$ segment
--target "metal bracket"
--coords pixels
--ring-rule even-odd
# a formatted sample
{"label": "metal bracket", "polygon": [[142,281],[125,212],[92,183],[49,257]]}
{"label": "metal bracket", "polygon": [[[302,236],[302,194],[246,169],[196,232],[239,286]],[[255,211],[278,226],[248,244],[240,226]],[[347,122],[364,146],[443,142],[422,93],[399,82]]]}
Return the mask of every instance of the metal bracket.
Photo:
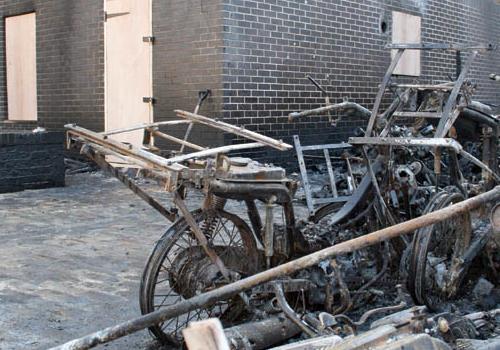
{"label": "metal bracket", "polygon": [[143,97],[143,99],[142,99],[144,103],[149,103],[154,104],[156,101],[157,100],[153,97]]}
{"label": "metal bracket", "polygon": [[104,20],[105,22],[109,19],[116,17],[118,17],[130,14],[130,12],[113,13],[109,14],[106,11],[104,14]]}
{"label": "metal bracket", "polygon": [[[353,147],[347,143],[301,146],[299,135],[294,135],[293,137],[301,175],[304,190],[306,197],[306,202],[310,216],[314,214],[316,210],[315,206],[318,204],[324,204],[336,202],[347,202],[350,196],[338,196],[338,192],[336,187],[335,178],[332,167],[329,151],[329,149],[347,149]],[[304,151],[320,151],[323,150],[323,153],[327,167],[329,179],[333,197],[325,198],[313,198],[312,190],[310,185],[305,162]]]}

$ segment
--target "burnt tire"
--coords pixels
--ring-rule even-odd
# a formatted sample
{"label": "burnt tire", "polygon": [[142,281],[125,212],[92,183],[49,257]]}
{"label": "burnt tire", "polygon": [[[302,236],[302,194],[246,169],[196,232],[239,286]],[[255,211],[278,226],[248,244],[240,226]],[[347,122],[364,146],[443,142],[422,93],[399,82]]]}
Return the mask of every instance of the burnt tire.
{"label": "burnt tire", "polygon": [[[457,294],[459,288],[448,288],[452,285],[457,287],[463,278],[466,271],[462,271],[461,275],[450,274],[454,267],[454,263],[460,261],[460,257],[464,254],[470,243],[472,234],[470,213],[463,214],[417,230],[413,238],[409,260],[409,266],[407,284],[408,290],[416,304],[425,305],[432,311],[441,311],[446,306],[446,302]],[[427,214],[465,200],[464,196],[457,191],[444,190],[436,194],[430,201],[423,214]]]}
{"label": "burnt tire", "polygon": [[[190,298],[196,294],[205,292],[214,286],[206,286],[196,291],[200,283],[194,276],[190,279],[182,276],[193,276],[197,273],[205,278],[210,272],[211,263],[198,244],[185,219],[181,218],[174,223],[157,242],[147,261],[141,280],[139,300],[142,314],[147,314],[161,308],[171,306]],[[206,223],[212,226],[209,230],[205,229],[205,234],[209,243],[219,256],[229,270],[234,271],[244,277],[256,273],[259,265],[257,245],[252,231],[244,221],[237,216],[221,210],[212,210],[206,213],[199,210],[191,213],[200,227],[206,227]],[[149,330],[160,342],[176,346],[182,343],[181,330],[190,322],[216,316],[223,321],[232,321],[239,316],[238,305],[241,306],[240,298],[236,297],[230,300],[217,302],[203,309],[199,309],[168,320],[161,324],[149,328]],[[234,237],[222,237],[228,233],[228,228],[234,233]],[[219,229],[223,227],[222,232],[219,236]],[[181,287],[182,279],[186,285]],[[238,255],[236,260],[234,255]]]}
{"label": "burnt tire", "polygon": [[319,208],[318,209],[314,214],[309,217],[309,221],[310,221],[316,224],[320,222],[323,219],[328,216],[336,213],[343,207],[344,203],[342,202],[334,202],[325,205]]}

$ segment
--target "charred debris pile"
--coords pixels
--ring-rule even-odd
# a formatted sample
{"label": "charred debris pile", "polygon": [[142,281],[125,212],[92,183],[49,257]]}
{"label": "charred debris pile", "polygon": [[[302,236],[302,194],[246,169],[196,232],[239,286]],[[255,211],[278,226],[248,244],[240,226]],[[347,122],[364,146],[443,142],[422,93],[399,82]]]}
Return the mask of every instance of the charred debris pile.
{"label": "charred debris pile", "polygon": [[[175,111],[181,119],[98,133],[68,124],[68,147],[78,150],[125,184],[172,223],[157,242],[144,269],[139,294],[142,316],[64,344],[59,349],[86,349],[146,328],[162,343],[198,349],[201,331],[189,332],[198,322],[216,318],[221,323],[201,338],[203,348],[215,349],[264,349],[279,345],[281,349],[491,349],[500,347],[499,275],[500,251],[499,120],[488,105],[472,100],[476,86],[467,77],[475,59],[495,49],[492,45],[416,44],[393,44],[386,47],[396,52],[380,84],[372,111],[354,102],[331,103],[327,93],[312,77],[310,81],[325,94],[325,105],[312,110],[290,113],[290,119],[327,114],[333,123],[354,113],[367,118],[366,126],[360,133],[339,144],[302,145],[299,137],[293,137],[301,178],[288,177],[282,168],[231,155],[232,151],[261,147],[290,151],[293,146],[246,129],[198,114],[206,94],[202,94],[194,112]],[[467,58],[454,81],[401,83],[392,72],[407,49],[460,51]],[[239,136],[250,142],[210,149],[188,141],[192,125],[199,124]],[[158,181],[174,200],[172,209],[164,206],[130,177],[130,168]],[[117,141],[119,134],[140,130],[144,132],[142,148]],[[204,194],[198,210],[189,211],[186,202],[193,190]],[[183,139],[159,130],[164,126],[187,125]],[[294,207],[297,198],[306,200],[308,215],[298,219]],[[181,149],[160,150],[154,143],[159,138],[179,144]],[[230,201],[244,203],[247,213],[241,217],[231,211]],[[319,175],[310,171],[308,158],[324,164]],[[210,334],[220,334],[212,343]]]}

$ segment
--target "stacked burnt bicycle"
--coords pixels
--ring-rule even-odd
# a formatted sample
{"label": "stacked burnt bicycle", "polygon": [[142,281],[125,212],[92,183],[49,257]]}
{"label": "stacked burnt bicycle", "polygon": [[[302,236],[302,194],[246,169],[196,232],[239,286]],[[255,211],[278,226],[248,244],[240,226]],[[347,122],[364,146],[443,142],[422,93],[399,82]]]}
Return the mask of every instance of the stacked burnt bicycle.
{"label": "stacked burnt bicycle", "polygon": [[[68,147],[77,147],[104,169],[110,172],[173,223],[155,245],[144,270],[140,290],[140,304],[143,315],[172,305],[323,248],[439,209],[486,190],[499,182],[497,149],[499,122],[485,105],[472,101],[475,86],[466,78],[478,55],[493,49],[490,45],[469,47],[447,44],[393,44],[388,46],[395,54],[381,84],[372,111],[352,102],[333,104],[326,98],[326,105],[312,110],[290,114],[291,119],[312,115],[356,113],[369,118],[364,135],[349,138],[348,143],[310,146],[302,146],[297,136],[295,142],[310,216],[296,222],[294,211],[294,197],[298,182],[287,178],[283,169],[241,157],[230,157],[231,152],[267,146],[287,152],[292,146],[249,130],[197,114],[207,93],[202,93],[194,113],[176,110],[179,120],[153,123],[98,134],[71,124],[67,125]],[[328,334],[334,325],[345,323],[353,330],[375,312],[402,309],[405,302],[370,311],[355,322],[343,314],[359,307],[376,293],[371,287],[398,264],[399,276],[407,281],[407,288],[416,303],[437,311],[457,294],[461,282],[471,262],[488,240],[488,233],[474,235],[469,214],[415,231],[411,240],[402,238],[331,260],[293,275],[279,276],[273,281],[245,291],[229,299],[209,300],[199,309],[168,320],[149,329],[160,340],[174,345],[182,342],[182,330],[190,322],[211,317],[218,317],[227,327],[265,319],[274,314],[282,314],[294,324],[297,330],[272,335],[271,344],[301,332],[307,336]],[[469,56],[454,81],[435,84],[397,83],[393,72],[405,50],[435,50],[458,51]],[[328,171],[328,186],[332,197],[315,200],[308,183],[304,151],[322,151]],[[253,142],[213,148],[204,147],[188,141],[193,124],[215,128]],[[343,191],[341,178],[332,170],[332,163],[339,159],[331,155],[338,150],[344,152],[343,160],[351,167],[350,158],[344,151],[356,152],[364,170],[357,180],[348,168],[349,189]],[[170,195],[176,208],[168,208],[142,188],[130,175],[130,168],[140,169],[141,176],[155,178]],[[140,147],[116,141],[114,135],[144,130],[144,145]],[[248,215],[244,219],[230,212],[229,200],[244,202]],[[159,130],[174,125],[187,125],[183,139]],[[187,203],[193,190],[204,194],[197,210],[189,210]],[[159,150],[155,143],[160,138],[180,145],[180,149]],[[240,346],[252,346],[246,338]],[[187,147],[195,152],[185,154]]]}

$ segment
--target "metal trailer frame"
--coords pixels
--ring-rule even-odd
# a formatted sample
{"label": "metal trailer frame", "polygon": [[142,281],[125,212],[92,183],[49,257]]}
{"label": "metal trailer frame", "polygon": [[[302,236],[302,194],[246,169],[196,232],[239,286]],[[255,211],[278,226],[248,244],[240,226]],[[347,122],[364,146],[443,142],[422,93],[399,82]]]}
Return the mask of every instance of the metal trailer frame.
{"label": "metal trailer frame", "polygon": [[[298,135],[294,135],[294,144],[297,156],[302,182],[303,187],[305,194],[307,207],[310,215],[314,215],[316,211],[317,205],[323,205],[331,203],[338,203],[347,202],[352,194],[352,190],[349,196],[339,196],[336,184],[336,180],[331,161],[330,150],[345,150],[353,147],[348,143],[328,144],[320,145],[302,146]],[[320,198],[313,198],[312,190],[309,181],[309,177],[307,171],[305,159],[307,156],[303,153],[309,151],[322,151],[327,169],[329,182],[332,193],[332,197]],[[353,177],[349,159],[345,159],[348,169],[349,175],[352,179]],[[355,183],[353,183],[353,189],[357,188],[356,187]]]}
{"label": "metal trailer frame", "polygon": [[[290,145],[256,133],[193,113],[177,110],[176,114],[185,120],[155,123],[104,133],[94,133],[73,125],[68,125],[68,145],[83,144],[82,152],[99,156],[99,161],[106,162],[106,156],[116,156],[140,168],[146,175],[156,179],[164,186],[165,190],[174,194],[174,201],[202,249],[213,265],[217,267],[228,284],[143,316],[137,319],[69,343],[60,348],[86,349],[177,316],[189,311],[238,295],[245,301],[244,291],[280,278],[339,255],[368,247],[413,232],[417,229],[453,218],[492,201],[498,201],[499,187],[478,196],[399,224],[395,223],[385,205],[376,176],[386,159],[383,152],[372,161],[368,156],[368,145],[384,148],[392,145],[401,146],[401,141],[388,137],[389,131],[387,126],[393,121],[395,112],[404,112],[399,109],[404,96],[399,96],[383,115],[378,113],[385,91],[390,85],[391,76],[398,61],[406,49],[474,50],[453,87],[439,85],[437,89],[450,91],[450,95],[440,116],[436,137],[430,140],[410,140],[404,146],[422,146],[460,150],[456,143],[445,138],[464,105],[457,105],[467,72],[480,49],[489,50],[491,46],[460,47],[448,44],[400,44],[387,46],[398,50],[385,75],[372,111],[364,139],[352,139],[352,144],[359,145],[366,161],[367,173],[356,190],[347,200],[345,204],[328,222],[332,225],[348,217],[373,188],[383,214],[387,214],[388,226],[375,232],[340,243],[273,267],[269,263],[273,253],[272,207],[277,203],[283,205],[286,218],[286,232],[281,238],[293,246],[311,249],[296,230],[291,199],[293,193],[285,179],[278,181],[261,181],[256,178],[250,181],[226,181],[216,175],[226,172],[228,159],[223,153],[238,149],[270,146],[280,150],[291,149]],[[186,207],[182,189],[187,186],[205,190],[204,209],[210,208],[215,196],[224,198],[246,200],[250,218],[257,231],[262,230],[263,237],[256,237],[262,240],[268,269],[246,278],[234,282],[228,270],[213,248],[208,244],[207,239],[192,214]],[[188,133],[182,139],[160,132],[158,127],[169,125],[199,123],[252,140],[253,143],[206,149],[187,141]],[[145,131],[145,140],[150,149],[154,149],[154,137],[163,138],[194,149],[194,153],[164,158],[140,148],[114,141],[108,136],[123,132],[141,129]],[[326,95],[325,100],[328,105],[320,111],[328,113],[337,109],[350,108],[367,115],[366,109],[358,105],[349,103],[331,105]],[[255,199],[262,199],[266,204],[266,221],[264,227],[258,218],[252,219],[252,206],[255,214]],[[378,126],[377,121],[382,118],[390,119],[378,136],[372,136]],[[290,117],[313,115],[317,113],[318,109],[299,113]],[[322,149],[328,162],[330,145],[312,148]],[[403,87],[408,89],[433,89],[434,86]],[[287,310],[289,319],[295,323],[294,310]],[[145,197],[144,193],[125,181],[138,194]],[[158,211],[159,203],[147,200]],[[496,173],[484,165],[483,169],[491,174]],[[216,157],[200,163],[199,158]],[[426,114],[417,116],[433,118],[438,116]],[[480,249],[476,245],[469,247],[469,251]],[[468,157],[477,165],[482,161]],[[164,215],[170,218],[170,213],[165,208]],[[457,266],[463,268],[465,261]],[[282,284],[286,292],[287,284]]]}
{"label": "metal trailer frame", "polygon": [[[466,79],[474,61],[480,53],[497,49],[493,44],[463,45],[444,43],[434,43],[412,44],[397,43],[385,45],[386,49],[397,50],[382,80],[371,111],[356,103],[346,101],[331,105],[329,98],[325,97],[326,106],[289,114],[289,120],[294,120],[301,117],[327,115],[332,119],[330,113],[334,111],[353,111],[364,117],[369,118],[364,137],[350,137],[347,144],[360,148],[366,155],[369,146],[383,148],[402,146],[407,147],[432,147],[436,153],[435,170],[438,177],[441,172],[440,163],[441,149],[450,149],[482,169],[486,183],[500,182],[494,160],[500,131],[499,124],[484,114],[469,107],[469,96],[461,96],[469,93]],[[457,79],[453,82],[437,84],[400,84],[392,83],[393,73],[405,50],[443,50],[456,52],[457,60]],[[490,136],[486,139],[483,160],[492,163],[491,167],[464,150],[458,142],[450,138],[446,138],[456,120],[464,110],[479,122],[491,128]],[[373,186],[380,202],[380,190],[374,173],[386,160],[382,155],[371,161],[365,156],[365,161],[369,170],[355,191],[346,200],[344,206],[328,221],[333,225],[345,221],[363,201]],[[398,118],[412,118],[437,119],[438,123],[434,137],[430,139],[399,137],[388,137],[391,127]],[[401,111],[404,100],[409,98],[411,91],[444,91],[449,93],[441,112]],[[336,145],[322,145],[302,146],[298,136],[294,136],[294,141],[309,211],[312,216],[316,211],[315,205],[321,202],[332,203],[338,201],[332,185],[333,197],[314,200],[307,176],[305,161],[303,155],[304,150],[319,150],[340,147]],[[405,89],[403,93],[398,94],[386,110],[380,114],[382,101],[387,91],[392,91],[396,89]],[[462,51],[471,52],[463,67],[458,60]],[[308,75],[309,80],[326,95],[326,91]],[[379,134],[375,135],[376,128],[379,127]],[[330,182],[332,178],[328,169]]]}
{"label": "metal trailer frame", "polygon": [[[102,168],[116,177],[167,219],[173,221],[177,219],[177,211],[166,208],[139,186],[129,177],[110,163],[106,157],[116,157],[124,161],[127,167],[139,168],[143,175],[158,181],[167,192],[173,193],[173,201],[191,228],[197,240],[213,264],[217,266],[225,279],[230,280],[230,275],[222,260],[213,249],[185,203],[186,187],[204,190],[205,198],[202,209],[210,209],[214,201],[214,192],[232,192],[227,190],[228,184],[221,179],[230,174],[231,160],[224,154],[232,151],[269,146],[282,151],[293,147],[285,143],[246,129],[200,115],[176,109],[176,114],[185,120],[179,120],[147,124],[101,133],[93,132],[72,124],[66,125],[67,133],[67,148],[82,145],[81,152],[91,158]],[[209,149],[187,142],[188,131],[182,140],[158,130],[159,126],[182,124],[186,122],[190,126],[195,123],[212,127],[256,142],[218,147]],[[198,150],[192,153],[176,155],[170,158],[165,158],[143,148],[115,141],[111,136],[134,130],[143,130],[151,150],[155,136]],[[266,187],[265,168],[261,172],[249,170],[249,175],[237,186],[247,189],[253,185],[258,188]],[[282,176],[274,177],[269,183],[277,185],[277,193],[288,193],[284,171]],[[246,194],[245,198],[249,207],[249,215],[257,216],[255,205],[251,205],[256,196]],[[260,181],[259,177],[264,177],[264,182]],[[293,224],[293,212],[290,216]],[[202,161],[208,157],[216,157]],[[290,205],[288,211],[293,210]]]}
{"label": "metal trailer frame", "polygon": [[[191,168],[185,162],[194,164],[197,160],[228,153],[232,151],[256,148],[268,146],[283,151],[293,148],[285,143],[246,129],[200,115],[176,109],[176,114],[185,119],[146,124],[100,133],[94,132],[72,124],[65,125],[67,132],[67,148],[73,147],[75,143],[82,144],[93,149],[95,154],[102,156],[112,156],[117,157],[125,161],[125,167],[130,166],[137,167],[143,171],[145,175],[150,176],[161,182],[167,192],[173,192],[182,184],[189,182],[195,185],[199,185],[202,178],[213,176],[208,169]],[[196,123],[209,126],[256,142],[238,144],[211,148],[202,147],[159,131],[159,127],[183,124],[191,125]],[[154,149],[154,141],[155,137],[165,139],[196,150],[196,152],[181,154],[169,158],[165,158],[154,153],[149,150]],[[144,130],[145,135],[144,139],[148,141],[146,147],[142,148],[131,144],[127,144],[116,141],[111,136],[135,130]],[[86,148],[82,152],[87,153]]]}

